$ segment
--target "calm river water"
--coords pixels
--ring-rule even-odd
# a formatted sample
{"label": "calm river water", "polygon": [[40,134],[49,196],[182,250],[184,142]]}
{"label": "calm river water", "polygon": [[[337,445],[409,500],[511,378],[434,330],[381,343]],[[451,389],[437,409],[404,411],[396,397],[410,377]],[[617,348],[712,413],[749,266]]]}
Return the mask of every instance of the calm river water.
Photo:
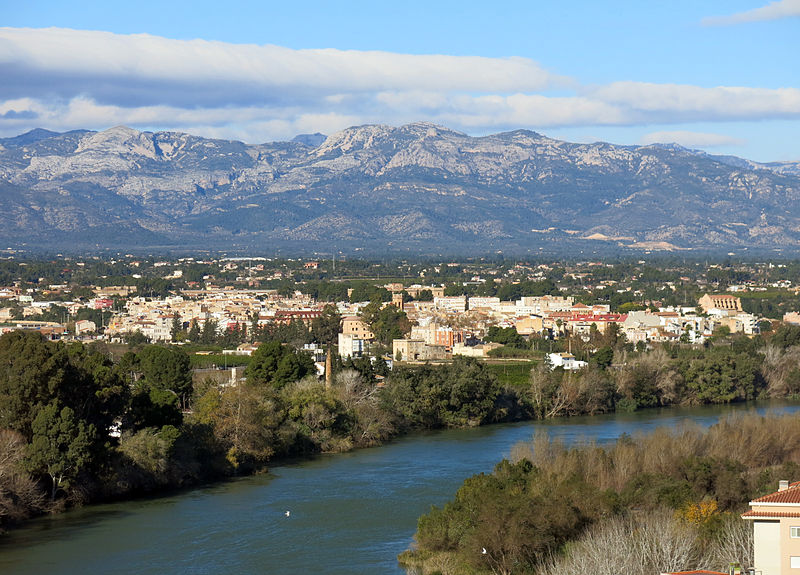
{"label": "calm river water", "polygon": [[89,507],[57,516],[39,519],[0,539],[0,574],[111,574],[115,575],[182,574],[403,574],[395,556],[410,546],[418,517],[433,504],[440,505],[450,499],[466,477],[479,472],[489,472],[500,459],[509,455],[512,446],[542,429],[569,442],[590,438],[605,443],[624,433],[644,432],[659,426],[676,426],[689,419],[708,426],[727,414],[752,410],[787,412],[800,410],[800,405],[776,403],[731,407],[659,410],[541,422],[490,426],[477,429],[443,431],[414,435],[381,447],[276,466],[266,475],[236,480],[163,498]]}

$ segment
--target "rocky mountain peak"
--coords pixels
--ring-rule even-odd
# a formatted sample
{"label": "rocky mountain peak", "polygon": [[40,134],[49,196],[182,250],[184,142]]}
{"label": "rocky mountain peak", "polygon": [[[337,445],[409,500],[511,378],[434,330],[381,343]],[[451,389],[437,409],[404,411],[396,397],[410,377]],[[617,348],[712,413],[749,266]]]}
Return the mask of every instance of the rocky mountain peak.
{"label": "rocky mountain peak", "polygon": [[106,242],[109,246],[148,245],[217,248],[233,246],[328,249],[336,245],[364,250],[407,249],[434,251],[443,247],[463,253],[483,253],[489,250],[532,250],[542,246],[578,253],[588,245],[698,248],[748,246],[800,248],[800,180],[794,164],[759,164],[741,159],[717,157],[673,146],[620,146],[608,143],[580,144],[561,141],[523,129],[475,138],[425,121],[400,126],[368,125],[349,128],[328,136],[318,147],[282,142],[252,145],[173,132],[141,132],[121,125],[101,132],[37,133],[20,136],[26,145],[9,144],[14,138],[0,140],[0,204],[9,222],[0,232],[0,241],[8,242]]}
{"label": "rocky mountain peak", "polygon": [[428,138],[435,138],[445,136],[454,136],[465,137],[466,135],[446,127],[430,122],[421,122],[413,122],[396,128],[396,132],[413,135],[417,137]]}
{"label": "rocky mountain peak", "polygon": [[345,153],[371,148],[380,142],[385,141],[395,128],[385,125],[362,125],[364,126],[353,127],[337,132],[329,136],[317,149],[315,153],[318,157],[338,152]]}
{"label": "rocky mountain peak", "polygon": [[125,126],[117,126],[103,131],[90,134],[81,139],[75,152],[77,154],[89,152],[94,152],[106,154],[131,155],[139,155],[155,160],[158,155],[153,139],[153,133],[141,132]]}
{"label": "rocky mountain peak", "polygon": [[59,133],[41,128],[35,128],[25,133],[11,138],[7,138],[0,140],[1,144],[6,148],[23,146],[60,135]]}

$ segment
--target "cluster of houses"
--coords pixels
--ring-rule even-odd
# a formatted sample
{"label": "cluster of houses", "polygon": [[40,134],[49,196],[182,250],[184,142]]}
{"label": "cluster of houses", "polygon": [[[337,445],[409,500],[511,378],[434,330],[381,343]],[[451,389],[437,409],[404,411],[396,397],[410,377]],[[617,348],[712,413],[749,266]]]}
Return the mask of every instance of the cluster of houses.
{"label": "cluster of houses", "polygon": [[[522,336],[535,336],[550,339],[574,334],[588,340],[594,330],[602,334],[612,325],[631,342],[673,342],[702,343],[720,327],[727,327],[731,333],[757,334],[759,330],[758,317],[742,311],[741,300],[737,296],[708,294],[699,299],[699,307],[662,308],[657,311],[633,311],[626,314],[611,313],[608,305],[587,305],[575,302],[572,297],[546,295],[522,297],[515,301],[503,301],[495,297],[435,297],[432,302],[400,303],[414,324],[408,338],[395,340],[392,349],[395,359],[425,361],[445,358],[449,355],[485,356],[496,344],[480,344],[489,327],[513,328]],[[577,369],[585,365],[568,354],[550,354],[551,364],[569,369]],[[366,342],[360,342],[352,348],[364,349]]]}
{"label": "cluster of houses", "polygon": [[[607,305],[585,305],[568,296],[525,296],[513,301],[503,301],[496,297],[445,296],[443,287],[392,283],[385,286],[392,294],[391,304],[406,312],[412,326],[409,336],[393,341],[392,358],[407,361],[422,361],[446,359],[455,355],[483,357],[500,344],[483,341],[490,327],[512,328],[522,336],[555,339],[573,334],[588,339],[593,331],[604,333],[613,325],[631,342],[674,342],[701,343],[723,325],[733,333],[758,334],[758,318],[742,310],[740,298],[732,295],[704,295],[696,306],[613,313]],[[64,306],[70,315],[85,307],[109,312],[103,326],[87,320],[70,323],[72,334],[81,337],[103,331],[105,338],[116,338],[138,331],[152,341],[172,341],[176,319],[183,330],[195,325],[201,329],[211,320],[220,334],[235,328],[248,330],[275,322],[282,323],[301,321],[307,325],[320,316],[325,305],[298,291],[286,297],[273,290],[220,288],[189,290],[165,299],[130,297],[130,287],[97,288],[96,296],[88,301],[64,302],[35,301],[31,295],[14,288],[0,289],[0,298],[14,298],[22,307],[23,319],[13,318],[9,307],[0,307],[0,330],[19,329],[37,329],[53,340],[68,335],[66,323],[36,321],[37,313],[54,303]],[[343,319],[338,341],[338,353],[345,358],[367,355],[375,338],[369,326],[359,316],[367,302],[352,303],[343,301],[335,303]],[[583,364],[568,354],[550,354],[551,365],[577,370]],[[125,310],[112,312],[115,296],[125,298]],[[428,291],[428,298],[403,301],[409,296],[418,297]]]}

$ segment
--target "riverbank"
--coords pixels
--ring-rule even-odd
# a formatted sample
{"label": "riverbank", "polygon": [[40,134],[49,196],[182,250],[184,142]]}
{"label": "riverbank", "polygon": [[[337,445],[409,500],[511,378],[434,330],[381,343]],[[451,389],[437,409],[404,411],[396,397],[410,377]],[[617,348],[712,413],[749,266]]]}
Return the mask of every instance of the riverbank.
{"label": "riverbank", "polygon": [[268,572],[272,575],[293,575],[304,572],[331,575],[404,575],[395,557],[410,546],[419,516],[448,501],[467,476],[490,472],[497,461],[511,454],[512,447],[542,430],[568,445],[593,440],[605,445],[623,434],[636,435],[659,427],[676,428],[689,421],[705,427],[729,415],[756,410],[762,413],[776,409],[797,411],[798,405],[785,402],[757,403],[735,405],[645,410],[637,412],[491,425],[478,428],[424,431],[397,438],[381,447],[273,465],[269,474],[239,478],[155,499],[89,506],[59,515],[39,518],[8,534],[0,544],[0,571],[22,575],[73,575],[114,570],[117,575],[155,575],[167,572],[222,574],[234,572]]}
{"label": "riverbank", "polygon": [[[588,444],[570,447],[543,434],[513,448],[510,459],[501,460],[490,475],[480,474],[467,478],[451,500],[420,517],[414,538],[416,547],[397,556],[400,562],[421,575],[436,573],[447,575],[503,573],[573,573],[571,566],[580,566],[579,573],[602,571],[604,565],[598,557],[613,557],[617,547],[626,545],[632,522],[646,540],[658,541],[658,551],[648,544],[639,550],[641,563],[623,570],[630,575],[680,570],[721,569],[734,560],[745,570],[752,566],[751,546],[737,544],[751,535],[751,527],[739,516],[748,509],[748,502],[775,490],[779,480],[797,480],[800,471],[794,457],[800,448],[800,418],[796,414],[763,416],[748,414],[722,420],[706,430],[697,426],[656,429],[645,435],[627,435],[609,445]],[[624,552],[616,563],[625,566]],[[674,544],[676,556],[666,552]],[[599,533],[617,533],[612,539]],[[582,546],[571,545],[582,538]]]}
{"label": "riverbank", "polygon": [[[140,495],[178,487],[189,487],[217,478],[255,473],[286,457],[342,452],[378,445],[413,430],[480,426],[489,423],[626,411],[679,404],[732,403],[765,396],[779,397],[796,393],[796,350],[800,329],[787,326],[778,330],[770,342],[733,336],[709,347],[663,346],[648,352],[629,352],[623,339],[598,350],[588,367],[574,372],[539,364],[524,378],[527,367],[503,368],[504,378],[516,381],[512,386],[499,383],[497,366],[461,358],[445,365],[396,366],[382,387],[376,387],[370,362],[337,372],[330,385],[319,381],[309,357],[276,341],[263,343],[253,355],[244,380],[234,386],[192,381],[188,357],[179,349],[148,345],[113,362],[95,350],[46,342],[34,334],[10,333],[0,338],[0,352],[24,377],[0,378],[0,396],[12,407],[3,416],[13,481],[0,485],[0,504],[9,504],[14,512],[0,517],[0,527],[33,514],[52,510],[51,502],[69,506]],[[118,439],[108,439],[115,426],[123,428]],[[18,400],[22,397],[42,398],[37,402]]]}

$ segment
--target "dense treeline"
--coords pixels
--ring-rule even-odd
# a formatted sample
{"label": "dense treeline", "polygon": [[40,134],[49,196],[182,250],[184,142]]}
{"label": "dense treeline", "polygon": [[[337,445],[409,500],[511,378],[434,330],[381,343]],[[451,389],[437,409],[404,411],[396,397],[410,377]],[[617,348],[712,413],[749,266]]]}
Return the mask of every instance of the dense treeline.
{"label": "dense treeline", "polygon": [[123,496],[168,485],[180,486],[214,476],[223,469],[215,462],[212,429],[184,420],[182,410],[189,405],[192,395],[192,382],[188,358],[182,351],[149,345],[136,353],[128,352],[116,364],[97,350],[78,344],[51,343],[34,332],[11,332],[0,337],[0,521],[0,527],[14,519],[76,503]]}
{"label": "dense treeline", "polygon": [[528,387],[520,390],[520,399],[531,418],[546,418],[567,415],[592,414],[620,410],[681,405],[719,404],[763,398],[795,397],[800,395],[800,327],[785,325],[768,336],[756,338],[741,336],[716,337],[704,347],[681,344],[657,344],[649,351],[636,351],[611,331],[606,334],[594,334],[589,342],[576,341],[573,347],[575,355],[589,360],[589,367],[578,371],[566,371],[560,368],[552,369],[542,362],[532,370]]}
{"label": "dense treeline", "polygon": [[319,380],[311,357],[277,341],[264,342],[248,361],[245,380],[234,385],[206,380],[193,382],[188,355],[180,348],[145,345],[113,362],[98,348],[76,343],[47,342],[38,333],[17,331],[0,336],[0,528],[31,515],[86,502],[125,497],[236,474],[261,470],[275,457],[342,451],[355,447],[375,445],[401,432],[417,428],[476,425],[509,417],[508,401],[493,375],[475,360],[462,360],[443,368],[397,369],[383,388],[376,385],[375,375],[389,373],[384,362],[365,359],[334,364],[337,370],[330,386]]}
{"label": "dense treeline", "polygon": [[[276,457],[340,451],[374,445],[412,429],[478,425],[495,422],[680,404],[723,403],[763,397],[789,397],[800,394],[800,327],[781,327],[768,339],[721,337],[706,347],[662,346],[648,352],[634,352],[617,333],[593,334],[584,351],[591,362],[587,369],[570,373],[541,364],[534,368],[527,383],[510,387],[501,386],[493,370],[474,360],[460,359],[448,365],[398,366],[390,373],[383,359],[335,361],[330,386],[319,380],[312,360],[294,346],[267,339],[249,360],[245,380],[237,384],[192,380],[189,357],[181,348],[143,345],[113,361],[97,346],[46,341],[34,332],[13,332],[0,337],[0,527],[30,515],[78,503],[124,497],[262,469]],[[322,343],[332,341],[339,316],[330,308],[311,328]],[[404,314],[382,315],[377,308],[372,322],[390,336],[405,320]],[[508,333],[497,331],[496,338],[508,338]],[[375,384],[379,375],[385,385]]]}
{"label": "dense treeline", "polygon": [[632,575],[688,569],[722,569],[730,561],[739,561],[745,569],[753,564],[746,536],[749,526],[737,516],[753,498],[776,490],[778,479],[796,479],[800,471],[800,415],[764,417],[751,415],[725,419],[706,431],[694,425],[675,429],[660,428],[648,435],[622,437],[614,444],[606,447],[591,443],[571,448],[542,434],[514,448],[511,461],[502,460],[491,474],[478,474],[466,480],[452,501],[420,518],[416,535],[417,548],[400,556],[402,561],[427,573],[567,573],[627,573]]}

